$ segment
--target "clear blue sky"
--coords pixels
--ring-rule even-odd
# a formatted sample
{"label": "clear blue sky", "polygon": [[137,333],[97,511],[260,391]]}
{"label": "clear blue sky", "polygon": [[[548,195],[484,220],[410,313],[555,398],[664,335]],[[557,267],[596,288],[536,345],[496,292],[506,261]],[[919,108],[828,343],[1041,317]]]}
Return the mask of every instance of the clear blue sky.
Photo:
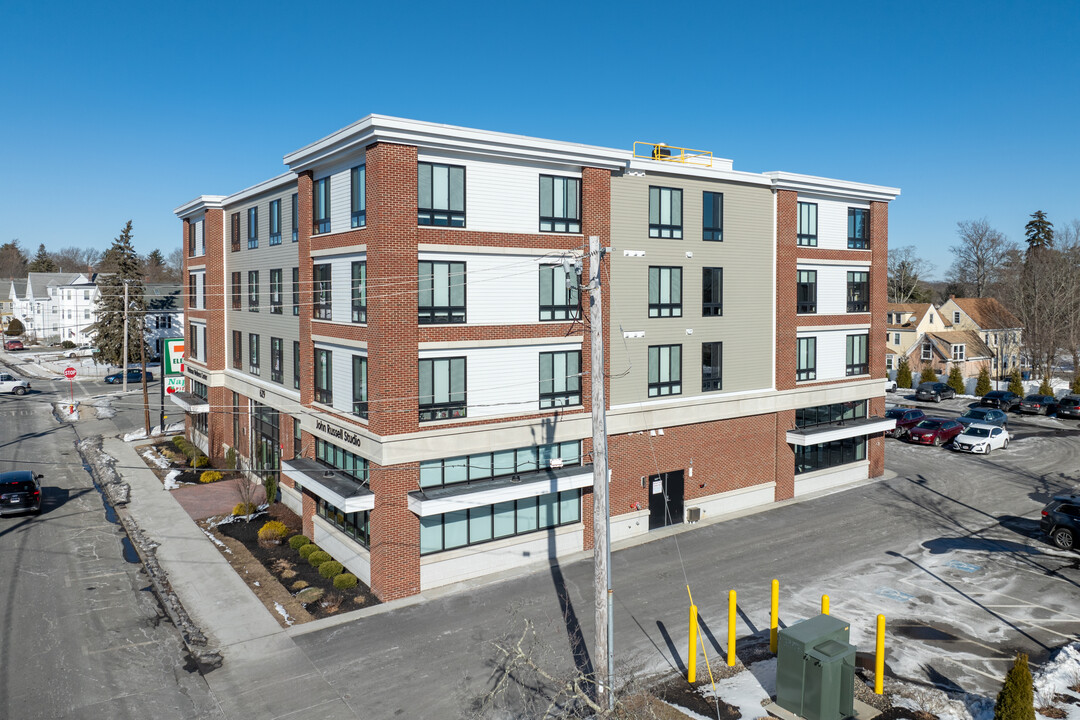
{"label": "clear blue sky", "polygon": [[282,172],[281,156],[372,112],[626,149],[637,139],[712,150],[745,171],[784,170],[901,187],[904,194],[891,206],[891,246],[915,245],[944,274],[957,221],[983,217],[1017,241],[1031,212],[1041,208],[1059,225],[1080,216],[1080,2],[751,2],[649,3],[615,2],[333,3],[53,3],[7,3],[1,11],[0,82],[3,172],[0,176],[0,243],[17,237],[31,254],[38,244],[106,248],[126,219],[133,219],[138,251],[171,250],[180,243],[180,226],[171,209],[199,194],[228,194]]}

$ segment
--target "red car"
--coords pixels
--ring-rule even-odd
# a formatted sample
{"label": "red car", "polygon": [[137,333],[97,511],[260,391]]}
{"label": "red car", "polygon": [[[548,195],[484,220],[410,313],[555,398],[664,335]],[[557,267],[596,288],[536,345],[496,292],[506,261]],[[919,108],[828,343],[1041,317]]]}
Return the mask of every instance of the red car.
{"label": "red car", "polygon": [[5,350],[11,351],[18,350],[23,350],[24,346],[22,342],[18,340],[7,340],[4,344]]}
{"label": "red car", "polygon": [[886,435],[897,438],[902,438],[915,426],[926,418],[925,414],[922,410],[906,408],[891,408],[885,412],[885,417],[895,419],[896,425],[894,429],[886,432]]}
{"label": "red car", "polygon": [[962,432],[964,428],[962,424],[954,420],[928,417],[909,431],[907,438],[909,442],[920,444],[940,446],[950,441]]}

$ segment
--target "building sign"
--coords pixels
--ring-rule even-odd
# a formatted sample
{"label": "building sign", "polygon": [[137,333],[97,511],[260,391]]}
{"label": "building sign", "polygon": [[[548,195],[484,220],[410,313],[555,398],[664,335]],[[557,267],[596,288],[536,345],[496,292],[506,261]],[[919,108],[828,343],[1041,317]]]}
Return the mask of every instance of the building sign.
{"label": "building sign", "polygon": [[195,377],[208,382],[208,375],[201,370],[197,370],[190,366],[185,366],[185,372],[187,375]]}
{"label": "building sign", "polygon": [[163,340],[163,346],[164,358],[162,368],[162,374],[166,376],[177,376],[182,374],[185,349],[184,338],[169,338]]}
{"label": "building sign", "polygon": [[360,435],[340,427],[328,423],[322,420],[316,420],[315,430],[324,434],[329,437],[338,439],[350,444],[358,448],[362,448],[364,438]]}
{"label": "building sign", "polygon": [[165,387],[165,392],[168,394],[172,394],[178,392],[183,392],[185,389],[186,378],[182,376],[180,377],[164,377]]}

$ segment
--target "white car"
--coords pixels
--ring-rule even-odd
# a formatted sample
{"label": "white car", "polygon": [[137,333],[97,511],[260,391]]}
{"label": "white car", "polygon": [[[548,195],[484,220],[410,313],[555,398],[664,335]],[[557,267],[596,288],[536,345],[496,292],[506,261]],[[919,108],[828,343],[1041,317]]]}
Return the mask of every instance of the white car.
{"label": "white car", "polygon": [[953,439],[952,446],[956,451],[984,454],[988,454],[994,449],[1004,449],[1008,447],[1010,436],[1007,430],[1001,427],[984,424],[972,423],[960,434]]}
{"label": "white car", "polygon": [[63,357],[70,359],[78,357],[88,357],[92,355],[94,351],[93,347],[89,345],[83,345],[76,348],[65,351],[64,350]]}
{"label": "white car", "polygon": [[28,381],[14,376],[8,373],[0,373],[0,393],[12,393],[18,395],[25,395],[30,389],[30,385]]}

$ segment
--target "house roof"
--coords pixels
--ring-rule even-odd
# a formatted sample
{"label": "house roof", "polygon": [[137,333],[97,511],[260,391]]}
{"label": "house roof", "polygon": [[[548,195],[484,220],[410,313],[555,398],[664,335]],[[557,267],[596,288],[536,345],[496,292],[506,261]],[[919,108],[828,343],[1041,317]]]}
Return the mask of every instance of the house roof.
{"label": "house roof", "polygon": [[960,298],[952,297],[951,300],[983,330],[1006,329],[1018,329],[1022,326],[1020,321],[995,298],[991,297],[981,298]]}
{"label": "house roof", "polygon": [[10,281],[11,285],[14,289],[17,297],[21,297],[25,296],[26,288],[26,284],[27,284],[25,279],[15,279]]}
{"label": "house roof", "polygon": [[44,273],[30,272],[27,276],[27,283],[29,292],[35,299],[39,299],[48,297],[48,287],[53,287],[63,285],[69,285],[84,277],[81,273]]}
{"label": "house roof", "polygon": [[[889,303],[887,306],[887,312],[892,314],[901,313],[914,313],[915,317],[913,322],[903,323],[888,323],[888,329],[914,329],[924,318],[927,312],[936,308],[930,303]],[[945,327],[951,327],[952,323],[944,316],[940,316],[941,321]]]}
{"label": "house roof", "polygon": [[983,341],[977,331],[960,331],[934,332],[926,332],[923,337],[930,340],[946,359],[951,359],[951,346],[962,344],[966,346],[964,357],[968,360],[994,357],[994,353]]}
{"label": "house roof", "polygon": [[183,301],[182,297],[183,287],[175,284],[160,283],[144,284],[144,302],[148,310],[183,310]]}

